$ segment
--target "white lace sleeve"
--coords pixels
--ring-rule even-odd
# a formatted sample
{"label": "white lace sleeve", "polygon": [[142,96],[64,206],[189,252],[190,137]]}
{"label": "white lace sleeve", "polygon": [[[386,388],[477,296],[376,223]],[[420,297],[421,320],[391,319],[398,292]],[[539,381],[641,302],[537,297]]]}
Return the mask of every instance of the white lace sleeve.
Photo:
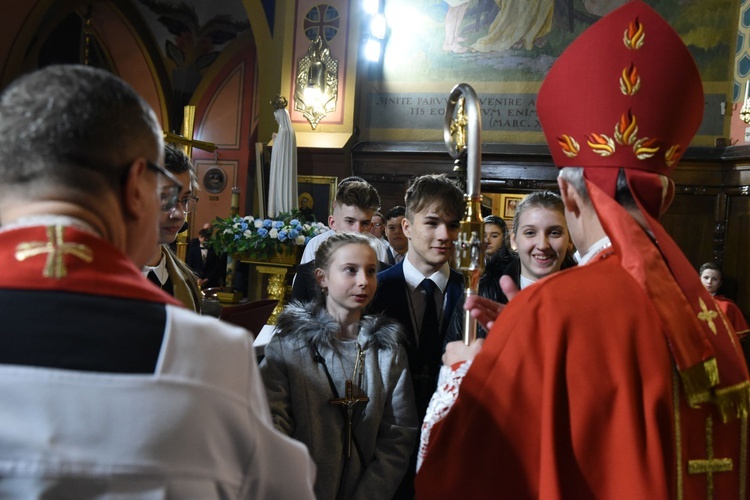
{"label": "white lace sleeve", "polygon": [[428,406],[421,431],[421,436],[417,460],[417,471],[419,470],[426,455],[431,431],[434,426],[443,419],[452,407],[456,400],[459,392],[459,388],[462,380],[472,363],[472,360],[462,363],[455,371],[450,367],[442,366],[439,375],[437,387],[436,391],[433,395]]}

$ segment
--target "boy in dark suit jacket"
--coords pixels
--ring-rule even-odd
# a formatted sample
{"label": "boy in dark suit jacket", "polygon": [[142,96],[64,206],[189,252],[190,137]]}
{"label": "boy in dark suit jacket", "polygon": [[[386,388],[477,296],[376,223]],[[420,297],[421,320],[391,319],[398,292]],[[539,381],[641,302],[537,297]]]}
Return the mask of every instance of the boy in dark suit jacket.
{"label": "boy in dark suit jacket", "polygon": [[[431,174],[418,177],[408,189],[405,197],[406,213],[402,223],[403,232],[408,240],[408,252],[401,262],[378,274],[378,289],[371,306],[373,312],[380,312],[402,323],[407,339],[406,346],[414,388],[416,405],[420,422],[424,417],[430,399],[436,388],[441,362],[443,341],[457,302],[464,292],[462,275],[449,267],[464,208],[463,194],[447,176]],[[394,499],[410,499],[414,497],[413,483],[416,466],[416,453]]]}
{"label": "boy in dark suit jacket", "polygon": [[[463,291],[463,281],[460,273],[450,268],[449,263],[460,226],[460,220],[464,209],[463,194],[446,175],[426,175],[417,178],[407,191],[405,198],[406,215],[402,223],[404,233],[408,240],[408,251],[405,259],[400,263],[378,274],[378,290],[372,304],[372,311],[382,312],[404,325],[408,343],[407,348],[419,416],[423,417],[430,399],[435,389],[442,356],[442,343],[456,303]],[[432,289],[429,293],[422,282],[428,279],[434,284],[427,284]]]}

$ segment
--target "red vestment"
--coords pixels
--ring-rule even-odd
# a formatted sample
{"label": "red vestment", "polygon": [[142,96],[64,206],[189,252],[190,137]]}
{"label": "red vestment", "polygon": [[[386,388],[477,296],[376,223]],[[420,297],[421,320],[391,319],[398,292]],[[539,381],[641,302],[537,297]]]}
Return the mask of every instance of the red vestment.
{"label": "red vestment", "polygon": [[748,334],[750,329],[742,313],[739,308],[735,303],[735,302],[721,295],[714,295],[713,297],[716,302],[734,328],[736,332],[741,339]]}
{"label": "red vestment", "polygon": [[73,292],[144,300],[166,304],[181,305],[175,298],[153,286],[127,256],[106,241],[92,234],[73,227],[53,223],[52,225],[25,226],[0,231],[0,261],[3,265],[3,271],[0,275],[0,289],[44,290]]}
{"label": "red vestment", "polygon": [[[444,419],[433,428],[426,458],[416,478],[417,498],[600,498],[706,498],[711,488],[714,498],[746,498],[747,434],[740,431],[746,417],[724,423],[716,405],[689,408],[657,310],[641,286],[624,270],[614,249],[608,249],[586,266],[556,274],[520,293],[501,314],[462,383],[456,403]],[[719,367],[741,363],[739,356],[716,353]]]}

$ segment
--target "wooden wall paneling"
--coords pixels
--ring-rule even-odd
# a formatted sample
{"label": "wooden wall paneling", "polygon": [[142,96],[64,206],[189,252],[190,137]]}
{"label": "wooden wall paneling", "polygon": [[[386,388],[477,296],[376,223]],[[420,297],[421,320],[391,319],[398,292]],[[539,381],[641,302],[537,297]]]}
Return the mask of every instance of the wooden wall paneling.
{"label": "wooden wall paneling", "polygon": [[728,213],[732,215],[727,219],[723,272],[724,283],[721,292],[736,301],[746,318],[750,318],[750,273],[750,198],[747,193],[742,193],[740,189],[736,189],[733,193],[727,196],[727,203]]}
{"label": "wooden wall paneling", "polygon": [[298,175],[337,176],[339,180],[351,175],[351,166],[348,152],[341,149],[313,148],[298,147],[297,153],[298,171]]}
{"label": "wooden wall paneling", "polygon": [[[401,143],[397,144],[375,143],[360,143],[352,149],[352,167],[355,175],[363,177],[375,186],[381,197],[382,206],[384,210],[396,205],[402,205],[405,192],[411,179],[420,175],[432,173],[445,173],[452,177],[457,175],[453,172],[454,164],[444,145],[437,143]],[[547,189],[557,190],[556,176],[558,170],[552,165],[547,146],[486,145],[482,151],[481,191],[491,193],[526,193],[534,190]]]}
{"label": "wooden wall paneling", "polygon": [[715,260],[715,240],[716,230],[719,223],[723,224],[723,215],[721,220],[717,222],[717,209],[720,192],[719,188],[701,188],[697,190],[683,187],[675,196],[673,203],[661,218],[662,224],[678,245],[696,269],[704,262]]}
{"label": "wooden wall paneling", "polygon": [[750,146],[726,147],[722,156],[723,163],[722,180],[723,192],[725,196],[725,236],[722,271],[723,270],[724,283],[721,290],[723,294],[736,301],[746,318],[750,319],[750,263],[748,263],[748,251],[750,243]]}
{"label": "wooden wall paneling", "polygon": [[692,150],[670,175],[675,185],[675,198],[668,210],[661,216],[661,222],[697,271],[699,266],[708,261],[717,261],[720,265],[724,250],[724,240],[725,218],[722,187],[722,167],[720,159],[720,150],[709,148]]}

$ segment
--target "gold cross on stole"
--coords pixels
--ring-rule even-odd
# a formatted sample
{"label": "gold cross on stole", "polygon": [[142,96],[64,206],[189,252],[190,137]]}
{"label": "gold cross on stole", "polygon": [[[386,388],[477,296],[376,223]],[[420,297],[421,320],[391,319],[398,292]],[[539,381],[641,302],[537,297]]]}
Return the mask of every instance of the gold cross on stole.
{"label": "gold cross on stole", "polygon": [[63,259],[64,255],[68,254],[73,255],[87,263],[93,262],[93,253],[90,248],[83,244],[71,243],[64,243],[63,236],[64,227],[60,225],[46,226],[47,237],[48,241],[44,242],[39,241],[22,243],[16,247],[15,257],[17,261],[22,261],[30,257],[42,254],[47,254],[47,260],[43,272],[44,277],[50,277],[59,280],[67,275],[67,269],[64,264]]}
{"label": "gold cross on stole", "polygon": [[356,405],[362,403],[367,403],[370,399],[366,396],[362,395],[360,391],[358,391],[358,396],[354,397],[352,380],[346,380],[345,391],[345,397],[330,400],[329,403],[334,406],[343,406],[346,412],[345,420],[347,439],[347,457],[351,457],[352,434],[353,414]]}
{"label": "gold cross on stole", "polygon": [[699,304],[702,311],[697,316],[699,320],[707,322],[710,329],[716,336],[717,332],[716,326],[713,321],[718,315],[716,311],[708,309],[703,299],[699,297]]}
{"label": "gold cross on stole", "polygon": [[713,441],[713,421],[710,415],[706,420],[706,459],[698,459],[688,460],[688,474],[707,474],[707,499],[712,500],[714,491],[714,481],[713,474],[717,472],[728,472],[733,470],[733,462],[731,458],[722,458],[720,459],[714,458]]}

